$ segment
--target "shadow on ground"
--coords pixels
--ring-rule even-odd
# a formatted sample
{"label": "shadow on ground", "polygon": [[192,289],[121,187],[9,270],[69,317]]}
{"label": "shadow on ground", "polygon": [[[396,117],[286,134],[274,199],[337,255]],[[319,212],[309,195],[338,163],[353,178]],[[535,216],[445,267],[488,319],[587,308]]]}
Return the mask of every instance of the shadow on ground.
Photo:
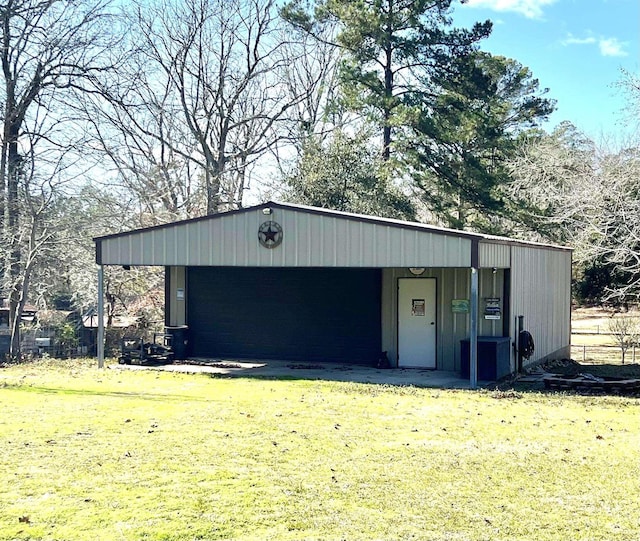
{"label": "shadow on ground", "polygon": [[[408,369],[396,368],[386,369],[342,363],[317,362],[309,363],[286,361],[260,360],[194,359],[186,361],[177,361],[172,364],[151,366],[129,365],[117,365],[118,368],[150,370],[185,373],[204,373],[216,377],[229,377],[300,380],[319,380],[353,382],[387,385],[413,386],[431,388],[470,389],[469,379],[462,379],[459,373],[444,371],[412,368]],[[487,386],[490,382],[478,382],[479,387]]]}

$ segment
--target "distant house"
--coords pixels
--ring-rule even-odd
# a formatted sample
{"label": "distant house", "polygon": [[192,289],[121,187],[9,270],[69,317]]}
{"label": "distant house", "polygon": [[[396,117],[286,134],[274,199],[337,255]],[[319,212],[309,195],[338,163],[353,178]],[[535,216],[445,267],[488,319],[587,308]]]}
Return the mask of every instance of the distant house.
{"label": "distant house", "polygon": [[[3,299],[0,303],[0,360],[2,360],[6,354],[8,354],[10,350],[11,332],[9,325],[9,318],[10,310],[8,300]],[[37,307],[30,305],[25,305],[21,319],[22,324],[34,324],[37,320]]]}
{"label": "distant house", "polygon": [[570,354],[570,311],[571,249],[437,227],[422,224],[269,201],[255,207],[95,238],[97,265],[160,266],[166,268],[165,325],[187,327],[190,357],[283,359],[374,364],[384,350],[393,367],[433,369],[475,374],[476,358],[481,366],[488,347],[502,351],[498,376],[518,369],[517,340],[521,323],[535,339],[535,352],[526,363]]}

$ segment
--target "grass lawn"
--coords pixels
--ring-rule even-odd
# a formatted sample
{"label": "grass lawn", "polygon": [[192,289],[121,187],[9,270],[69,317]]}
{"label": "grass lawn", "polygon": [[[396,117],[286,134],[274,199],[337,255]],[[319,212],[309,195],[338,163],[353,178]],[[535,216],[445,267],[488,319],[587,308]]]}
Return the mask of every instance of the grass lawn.
{"label": "grass lawn", "polygon": [[430,540],[640,540],[640,399],[536,393],[451,391],[315,381],[238,380],[145,371],[97,370],[83,361],[29,364],[0,369],[0,539],[94,540],[295,539],[326,540],[407,539]]}

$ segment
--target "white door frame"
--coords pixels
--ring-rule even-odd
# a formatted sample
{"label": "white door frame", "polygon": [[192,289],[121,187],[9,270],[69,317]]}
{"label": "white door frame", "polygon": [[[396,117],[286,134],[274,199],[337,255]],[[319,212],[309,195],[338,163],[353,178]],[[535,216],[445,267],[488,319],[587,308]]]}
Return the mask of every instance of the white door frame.
{"label": "white door frame", "polygon": [[[397,289],[397,355],[398,367],[409,367],[437,369],[437,281],[435,277],[404,277],[398,278]],[[428,280],[430,281],[427,290],[414,295],[421,298],[412,299],[414,292],[407,292],[410,296],[404,299],[401,290],[401,284],[426,285]],[[405,313],[409,306],[400,306],[404,301],[405,305],[410,299],[416,306],[412,306],[411,310],[417,309],[418,313],[410,316]],[[403,333],[403,317],[410,327],[406,327]],[[417,315],[421,320],[413,322],[413,315]],[[415,338],[417,332],[423,336]],[[423,317],[419,316],[422,311]],[[420,306],[422,300],[424,304]],[[403,355],[403,351],[408,354]]]}

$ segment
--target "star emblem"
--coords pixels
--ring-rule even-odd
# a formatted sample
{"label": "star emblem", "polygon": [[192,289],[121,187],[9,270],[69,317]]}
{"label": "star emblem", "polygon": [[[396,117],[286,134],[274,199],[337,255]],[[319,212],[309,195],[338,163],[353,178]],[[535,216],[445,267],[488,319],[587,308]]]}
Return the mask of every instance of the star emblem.
{"label": "star emblem", "polygon": [[264,231],[263,232],[265,242],[276,242],[276,238],[278,234],[278,231],[271,228],[270,224],[269,227]]}
{"label": "star emblem", "polygon": [[281,244],[283,236],[282,228],[277,222],[269,221],[260,225],[258,232],[259,243],[266,248],[274,248]]}

